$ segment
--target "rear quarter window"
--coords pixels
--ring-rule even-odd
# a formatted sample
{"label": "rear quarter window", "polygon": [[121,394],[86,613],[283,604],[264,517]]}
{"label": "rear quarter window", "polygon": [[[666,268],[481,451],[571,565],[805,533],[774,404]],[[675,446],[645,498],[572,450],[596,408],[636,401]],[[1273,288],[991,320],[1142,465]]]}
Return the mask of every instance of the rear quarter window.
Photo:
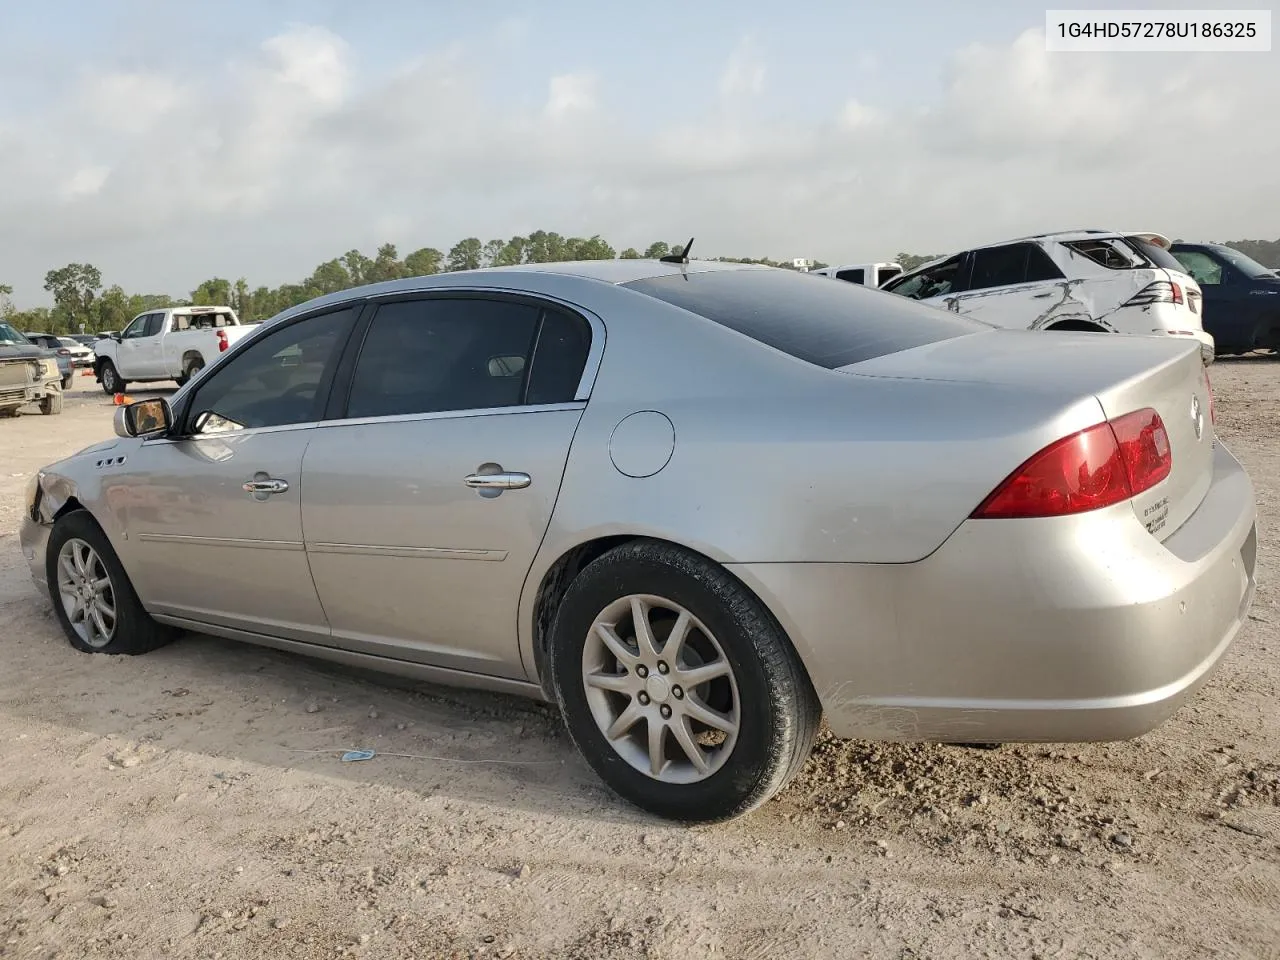
{"label": "rear quarter window", "polygon": [[818,284],[804,274],[782,269],[694,272],[644,279],[624,284],[629,288],[691,312],[797,358],[829,370],[930,343],[992,329],[990,325],[865,286],[842,282]]}

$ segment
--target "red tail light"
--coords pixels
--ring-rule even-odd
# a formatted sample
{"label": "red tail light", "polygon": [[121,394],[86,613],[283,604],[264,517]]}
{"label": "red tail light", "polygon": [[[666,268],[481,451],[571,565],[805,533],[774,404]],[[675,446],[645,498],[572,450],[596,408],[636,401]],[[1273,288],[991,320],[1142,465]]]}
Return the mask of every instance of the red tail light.
{"label": "red tail light", "polygon": [[1094,426],[1049,445],[1012,473],[971,515],[977,519],[1048,517],[1076,514],[1104,508],[1126,500],[1158,484],[1170,474],[1172,463],[1171,450],[1165,426],[1156,410],[1146,408]]}
{"label": "red tail light", "polygon": [[1156,281],[1147,285],[1123,305],[1126,306],[1139,306],[1157,303],[1169,303],[1180,304],[1184,303],[1184,295],[1181,285],[1168,281]]}
{"label": "red tail light", "polygon": [[219,352],[224,352],[228,349],[229,345],[228,339],[225,330],[219,329],[217,333],[218,346]]}

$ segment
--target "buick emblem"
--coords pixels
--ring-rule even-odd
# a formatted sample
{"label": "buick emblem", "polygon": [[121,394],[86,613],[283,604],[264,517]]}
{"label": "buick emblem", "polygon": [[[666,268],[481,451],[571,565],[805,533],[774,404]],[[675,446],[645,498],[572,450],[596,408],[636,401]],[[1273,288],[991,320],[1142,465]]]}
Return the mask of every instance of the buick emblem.
{"label": "buick emblem", "polygon": [[1204,424],[1204,420],[1200,402],[1198,396],[1193,395],[1191,403],[1191,415],[1197,440],[1202,438]]}

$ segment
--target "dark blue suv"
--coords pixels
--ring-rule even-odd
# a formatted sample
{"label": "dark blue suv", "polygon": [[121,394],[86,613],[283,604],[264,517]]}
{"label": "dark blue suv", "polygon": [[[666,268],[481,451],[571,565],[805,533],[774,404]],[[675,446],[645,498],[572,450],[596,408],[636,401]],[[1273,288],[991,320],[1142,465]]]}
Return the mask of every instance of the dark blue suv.
{"label": "dark blue suv", "polygon": [[1215,355],[1230,355],[1262,350],[1280,353],[1280,275],[1233,248],[1219,244],[1186,243],[1179,241],[1170,246],[1170,252],[1201,288],[1203,296],[1203,329],[1215,338]]}

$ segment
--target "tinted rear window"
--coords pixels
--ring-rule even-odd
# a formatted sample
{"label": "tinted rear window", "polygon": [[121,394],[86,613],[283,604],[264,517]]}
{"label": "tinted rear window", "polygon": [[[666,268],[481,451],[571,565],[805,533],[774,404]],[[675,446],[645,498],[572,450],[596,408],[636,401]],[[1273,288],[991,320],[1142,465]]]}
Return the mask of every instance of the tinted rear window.
{"label": "tinted rear window", "polygon": [[1127,237],[1127,241],[1152,262],[1160,267],[1184,273],[1184,269],[1178,260],[1169,252],[1164,249],[1137,237]]}
{"label": "tinted rear window", "polygon": [[807,362],[833,369],[933,342],[991,329],[991,325],[965,318],[873,288],[845,282],[826,283],[815,277],[782,269],[696,272],[632,281],[625,286],[701,316]]}

